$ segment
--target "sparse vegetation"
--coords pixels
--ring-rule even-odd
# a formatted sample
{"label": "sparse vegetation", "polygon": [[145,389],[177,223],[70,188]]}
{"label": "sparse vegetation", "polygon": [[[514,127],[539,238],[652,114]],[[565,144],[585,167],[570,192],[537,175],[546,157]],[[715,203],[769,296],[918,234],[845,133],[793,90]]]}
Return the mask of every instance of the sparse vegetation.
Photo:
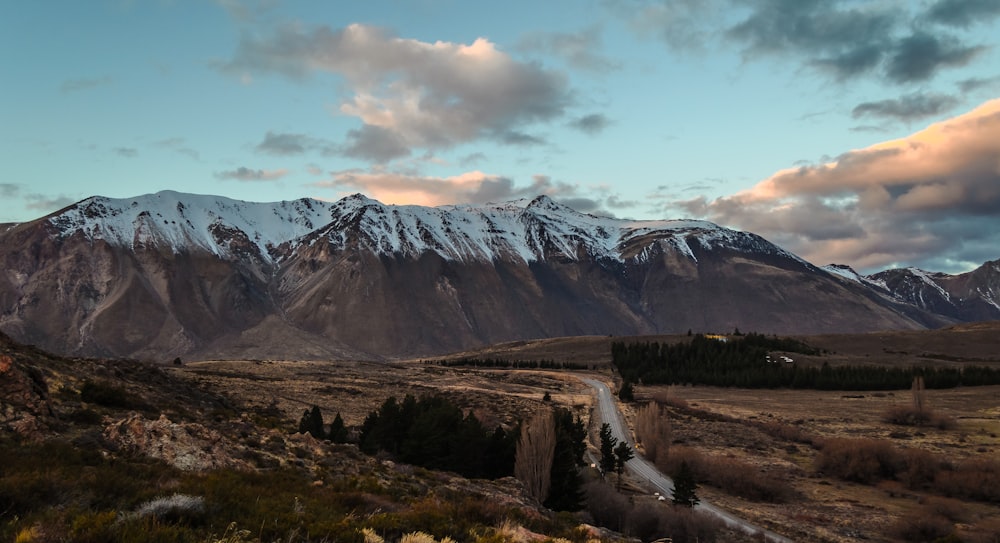
{"label": "sparse vegetation", "polygon": [[690,542],[711,542],[716,540],[721,530],[720,521],[684,507],[671,507],[655,501],[637,500],[618,492],[609,484],[599,481],[592,481],[585,486],[587,510],[596,523],[643,541],[651,541],[668,534],[675,543]]}

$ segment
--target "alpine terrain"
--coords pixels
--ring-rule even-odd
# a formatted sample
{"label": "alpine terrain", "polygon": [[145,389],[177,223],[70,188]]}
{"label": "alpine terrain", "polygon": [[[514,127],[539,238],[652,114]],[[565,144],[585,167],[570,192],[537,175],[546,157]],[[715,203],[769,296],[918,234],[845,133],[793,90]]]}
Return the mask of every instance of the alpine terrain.
{"label": "alpine terrain", "polygon": [[970,273],[952,276],[911,269],[891,270],[864,277],[843,266],[817,267],[755,235],[696,220],[622,220],[583,214],[545,197],[494,204],[431,207],[386,205],[357,194],[333,203],[309,199],[271,203],[250,203],[221,197],[165,192],[124,199],[93,197],[29,223],[0,226],[0,330],[19,340],[65,354],[157,358],[180,356],[278,358],[369,358],[435,354],[509,340],[580,335],[625,335],[742,329],[766,333],[797,334],[931,328],[957,322],[1000,318],[1000,262],[989,263]]}

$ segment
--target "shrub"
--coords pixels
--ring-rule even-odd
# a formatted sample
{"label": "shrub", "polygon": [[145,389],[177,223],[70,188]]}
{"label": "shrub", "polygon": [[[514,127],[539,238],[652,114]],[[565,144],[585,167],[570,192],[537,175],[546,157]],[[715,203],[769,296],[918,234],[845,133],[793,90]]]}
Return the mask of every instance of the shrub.
{"label": "shrub", "polygon": [[949,496],[971,499],[989,502],[1000,502],[1000,461],[992,459],[979,458],[965,461],[953,469],[940,471],[934,481],[934,489]]}
{"label": "shrub", "polygon": [[898,519],[890,528],[890,535],[908,542],[933,542],[951,535],[954,531],[954,525],[945,517],[920,509]]}
{"label": "shrub", "polygon": [[833,438],[823,442],[817,462],[817,471],[845,480],[868,484],[884,479],[893,479],[905,466],[904,457],[888,442],[883,440],[867,439]]}
{"label": "shrub", "polygon": [[586,499],[586,509],[591,515],[595,523],[599,525],[615,531],[623,531],[625,521],[630,509],[630,503],[627,497],[615,491],[613,487],[601,481],[594,481],[583,486]]}
{"label": "shrub", "polygon": [[648,542],[667,535],[676,543],[691,541],[710,542],[715,540],[721,527],[717,520],[685,507],[671,507],[657,502],[643,501],[637,502],[615,491],[611,485],[600,481],[593,481],[585,486],[587,509],[596,524]]}
{"label": "shrub", "polygon": [[81,398],[84,402],[91,403],[107,407],[127,408],[132,407],[132,403],[128,394],[123,387],[117,386],[107,382],[93,381],[87,379],[82,385],[80,391]]}
{"label": "shrub", "polygon": [[197,520],[205,514],[205,503],[203,498],[184,494],[173,494],[172,496],[153,499],[142,504],[133,512],[129,516],[133,518],[150,518],[165,522],[176,522]]}
{"label": "shrub", "polygon": [[734,458],[722,457],[708,457],[705,467],[708,473],[708,483],[729,493],[748,500],[761,502],[784,503],[793,497],[796,493],[784,478],[763,472],[757,467]]}

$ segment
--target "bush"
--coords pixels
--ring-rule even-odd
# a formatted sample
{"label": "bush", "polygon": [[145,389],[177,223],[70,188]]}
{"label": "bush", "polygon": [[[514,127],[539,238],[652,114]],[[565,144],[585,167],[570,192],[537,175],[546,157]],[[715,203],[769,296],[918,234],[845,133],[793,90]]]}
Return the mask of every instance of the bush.
{"label": "bush", "polygon": [[107,407],[130,408],[133,404],[128,394],[123,387],[113,385],[107,382],[97,382],[89,380],[85,380],[80,390],[81,399],[85,402],[99,405]]}
{"label": "bush", "polygon": [[989,502],[1000,502],[1000,461],[991,459],[980,458],[967,460],[951,470],[943,470],[938,473],[934,483],[934,489],[949,496]]}
{"label": "bush", "polygon": [[705,455],[690,447],[682,446],[674,446],[663,461],[656,464],[663,473],[677,473],[682,462],[686,462],[699,483],[707,484],[748,500],[762,502],[783,503],[793,498],[797,494],[784,477],[763,472],[758,467],[735,458],[718,456]]}
{"label": "bush", "polygon": [[954,526],[947,518],[921,509],[898,519],[890,528],[890,535],[908,542],[933,542],[951,535],[954,531]]}
{"label": "bush", "polygon": [[953,429],[957,426],[957,422],[954,418],[938,414],[931,410],[926,408],[919,408],[912,406],[892,406],[883,414],[882,421],[897,425],[910,426],[933,427],[943,430],[948,430]]}
{"label": "bush", "polygon": [[708,472],[707,483],[733,495],[739,496],[748,500],[760,502],[785,503],[795,496],[796,492],[787,482],[785,478],[764,473],[757,467],[734,458],[708,457],[704,467]]}
{"label": "bush", "polygon": [[671,537],[675,543],[693,541],[710,542],[715,540],[721,527],[720,522],[713,518],[686,507],[673,507],[659,502],[643,501],[637,502],[615,491],[611,485],[600,481],[594,481],[585,486],[587,509],[597,525],[646,541],[650,541],[663,537]]}
{"label": "bush", "polygon": [[823,442],[817,462],[817,471],[842,479],[867,484],[871,484],[883,479],[892,479],[906,467],[903,455],[888,442],[883,440],[867,439],[833,438]]}
{"label": "bush", "polygon": [[205,512],[205,503],[203,498],[184,494],[173,494],[172,496],[153,499],[142,504],[128,516],[132,518],[151,518],[163,522],[188,522],[200,520]]}

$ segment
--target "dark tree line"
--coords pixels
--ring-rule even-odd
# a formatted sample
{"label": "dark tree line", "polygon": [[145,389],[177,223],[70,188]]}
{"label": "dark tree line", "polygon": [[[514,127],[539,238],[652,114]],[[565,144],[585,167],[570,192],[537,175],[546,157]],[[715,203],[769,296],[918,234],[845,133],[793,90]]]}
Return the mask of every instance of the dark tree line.
{"label": "dark tree line", "polygon": [[349,433],[339,411],[330,426],[329,432],[325,431],[325,426],[320,408],[317,406],[312,406],[310,410],[305,410],[300,420],[298,430],[299,433],[307,433],[318,439],[325,439],[337,443],[347,443],[349,439]]}
{"label": "dark tree line", "polygon": [[553,414],[555,421],[555,449],[550,474],[550,490],[543,504],[552,510],[577,511],[583,507],[582,481],[578,467],[586,465],[585,460],[587,430],[582,420],[574,417],[570,411],[562,408],[557,408]]}
{"label": "dark tree line", "polygon": [[497,478],[512,475],[518,431],[507,432],[499,426],[492,430],[487,430],[471,411],[467,414],[442,396],[429,396],[418,399],[408,394],[400,403],[394,396],[387,399],[378,410],[371,412],[362,424],[359,437],[359,446],[363,452],[373,455],[379,452],[387,453],[399,461],[432,469],[452,471],[471,478]]}
{"label": "dark tree line", "polygon": [[803,367],[767,357],[770,351],[798,352],[806,354],[819,354],[816,350],[801,342],[751,333],[739,338],[723,342],[696,334],[690,342],[667,344],[652,342],[627,344],[620,342],[612,343],[612,361],[626,382],[642,382],[648,384],[692,384],[747,388],[788,388],[834,390],[900,390],[909,388],[915,376],[923,377],[926,387],[932,389],[1000,384],[1000,370],[981,366],[958,368],[855,366],[831,366],[825,362],[821,367]]}
{"label": "dark tree line", "polygon": [[[509,432],[498,426],[492,430],[486,429],[471,411],[467,414],[442,396],[415,397],[408,394],[401,402],[392,396],[364,420],[357,438],[360,450],[370,455],[384,453],[401,462],[438,470],[451,471],[470,478],[498,478],[513,475],[518,438],[521,433],[520,424]],[[582,420],[562,407],[552,411],[552,430],[546,433],[555,443],[550,466],[546,466],[549,482],[544,505],[554,510],[577,511],[583,504],[582,480],[578,467],[585,465],[587,430]],[[299,432],[338,442],[346,442],[349,436],[339,412],[326,433],[320,408],[314,406],[304,412],[299,424]]]}
{"label": "dark tree line", "polygon": [[525,369],[558,369],[581,370],[591,369],[587,364],[568,362],[557,362],[545,359],[541,360],[511,360],[487,358],[463,358],[454,360],[440,360],[435,363],[438,365],[448,367],[473,367],[496,368]]}

